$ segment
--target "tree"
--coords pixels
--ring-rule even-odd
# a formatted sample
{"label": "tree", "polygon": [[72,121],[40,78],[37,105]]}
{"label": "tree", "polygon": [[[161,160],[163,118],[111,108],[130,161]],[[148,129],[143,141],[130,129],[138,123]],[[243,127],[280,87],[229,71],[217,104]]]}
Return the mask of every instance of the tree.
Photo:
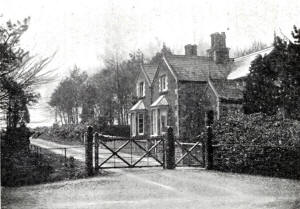
{"label": "tree", "polygon": [[165,43],[163,43],[163,46],[160,52],[157,52],[156,55],[151,58],[150,63],[151,64],[158,64],[160,61],[163,55],[171,55],[173,54],[170,48],[165,45]]}
{"label": "tree", "polygon": [[254,41],[248,48],[242,49],[236,49],[234,52],[234,57],[239,57],[247,55],[252,53],[258,51],[265,49],[269,46],[268,45],[259,41]]}
{"label": "tree", "polygon": [[263,56],[258,56],[252,63],[250,69],[250,73],[246,80],[246,88],[244,94],[244,108],[246,113],[263,112],[271,115],[276,113],[279,108],[283,110],[286,116],[291,118],[300,119],[300,63],[300,30],[295,26],[292,35],[295,41],[286,40],[276,36],[274,38],[274,49],[270,54]]}
{"label": "tree", "polygon": [[29,114],[27,106],[37,102],[40,95],[33,90],[39,85],[48,82],[49,83],[51,71],[43,71],[46,65],[50,62],[52,57],[41,59],[37,59],[36,57],[30,56],[29,52],[22,49],[19,45],[20,38],[28,28],[29,18],[25,18],[23,22],[17,21],[17,23],[13,23],[9,20],[4,26],[0,26],[0,100],[0,108],[2,113],[6,114],[6,120],[7,128],[16,128],[20,122],[29,122],[30,120]]}
{"label": "tree", "polygon": [[63,124],[79,124],[79,109],[85,101],[86,97],[82,97],[82,89],[84,86],[88,77],[86,72],[79,73],[81,72],[75,65],[73,69],[70,73],[69,77],[68,77],[61,81],[59,85],[52,94],[50,100],[49,105],[54,108],[56,113],[60,118],[60,122]]}

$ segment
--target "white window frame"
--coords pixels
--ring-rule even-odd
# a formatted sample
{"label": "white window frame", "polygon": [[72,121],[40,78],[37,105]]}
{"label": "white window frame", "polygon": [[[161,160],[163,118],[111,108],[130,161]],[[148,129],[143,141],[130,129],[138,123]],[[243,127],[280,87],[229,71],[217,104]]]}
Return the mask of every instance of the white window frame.
{"label": "white window frame", "polygon": [[168,86],[167,77],[166,75],[161,75],[159,79],[159,90],[160,92],[164,92],[168,90]]}
{"label": "white window frame", "polygon": [[142,81],[138,83],[137,90],[137,96],[140,97],[144,97],[145,95],[145,83],[146,82]]}
{"label": "white window frame", "polygon": [[136,136],[136,115],[137,114],[133,113],[131,115],[131,134],[132,136]]}
{"label": "white window frame", "polygon": [[151,120],[152,118],[151,123],[151,136],[158,136],[158,126],[157,128],[158,124],[157,126],[158,118],[158,110],[156,109],[151,109]]}
{"label": "white window frame", "polygon": [[167,131],[163,131],[162,128],[162,116],[165,116],[165,121],[164,121],[166,129],[168,126],[168,109],[166,108],[154,108],[152,109],[151,110],[151,136],[157,136],[162,135],[167,133]]}
{"label": "white window frame", "polygon": [[162,122],[163,124],[162,116],[165,116],[165,121],[164,121],[166,129],[168,125],[167,126],[168,120],[168,110],[164,108],[165,109],[160,109],[160,123],[159,125],[160,133],[163,134],[167,133],[167,131],[163,131]]}
{"label": "white window frame", "polygon": [[[143,113],[137,113],[137,129],[138,135],[144,135],[145,125],[145,114]],[[142,114],[142,123],[143,129],[141,133],[140,131],[140,117]]]}

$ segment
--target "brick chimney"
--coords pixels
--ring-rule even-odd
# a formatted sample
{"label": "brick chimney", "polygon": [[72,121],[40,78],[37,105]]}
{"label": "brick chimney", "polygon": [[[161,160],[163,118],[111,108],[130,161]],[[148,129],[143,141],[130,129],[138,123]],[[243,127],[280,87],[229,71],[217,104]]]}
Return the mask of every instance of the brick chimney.
{"label": "brick chimney", "polygon": [[208,56],[212,58],[217,64],[220,64],[225,63],[229,61],[229,48],[226,47],[226,37],[225,32],[221,32],[223,33],[215,33],[211,34],[211,49],[207,50],[208,54]]}
{"label": "brick chimney", "polygon": [[197,56],[197,45],[193,44],[195,45],[187,44],[189,45],[185,45],[185,55],[188,56]]}

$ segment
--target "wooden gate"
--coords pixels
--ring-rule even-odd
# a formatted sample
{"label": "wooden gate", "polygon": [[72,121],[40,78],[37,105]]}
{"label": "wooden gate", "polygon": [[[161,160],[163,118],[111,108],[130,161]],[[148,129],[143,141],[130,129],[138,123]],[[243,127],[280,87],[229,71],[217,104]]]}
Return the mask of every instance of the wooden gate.
{"label": "wooden gate", "polygon": [[133,138],[128,138],[112,137],[100,135],[101,136],[95,136],[95,156],[100,156],[95,158],[95,167],[99,169],[116,168],[124,168],[147,167],[156,167],[163,166],[165,157],[164,156],[165,145],[164,138],[161,137],[157,138],[149,138],[145,139]]}
{"label": "wooden gate", "polygon": [[200,137],[197,137],[193,139],[175,139],[175,166],[178,167],[184,167],[188,166],[197,167],[204,167],[205,161],[205,155],[204,144]]}

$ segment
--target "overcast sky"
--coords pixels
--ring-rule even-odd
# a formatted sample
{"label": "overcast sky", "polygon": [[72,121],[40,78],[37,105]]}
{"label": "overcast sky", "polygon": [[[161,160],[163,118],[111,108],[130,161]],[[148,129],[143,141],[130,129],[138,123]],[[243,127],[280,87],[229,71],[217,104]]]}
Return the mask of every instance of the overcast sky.
{"label": "overcast sky", "polygon": [[[294,0],[234,0],[230,1],[196,0],[185,0],[181,1],[171,0],[151,0],[146,1],[140,0],[122,0],[118,1],[110,0],[97,0],[93,1],[89,0],[66,1],[60,0],[18,0],[0,0],[0,19],[1,25],[8,20],[21,20],[30,15],[31,19],[28,31],[24,35],[21,44],[34,55],[45,57],[56,52],[56,56],[48,68],[57,68],[58,79],[67,75],[71,67],[75,64],[90,74],[101,69],[105,58],[117,53],[120,58],[126,59],[129,53],[140,49],[148,58],[161,48],[163,42],[176,53],[182,54],[184,45],[189,43],[210,42],[210,33],[226,31],[227,39],[227,46],[232,49],[248,47],[255,39],[271,45],[275,31],[279,36],[281,32],[289,37],[293,24],[300,26],[300,0]],[[56,82],[40,89],[43,97],[40,104],[31,110],[33,125],[53,123],[53,116],[47,108],[46,103],[57,83]]]}

